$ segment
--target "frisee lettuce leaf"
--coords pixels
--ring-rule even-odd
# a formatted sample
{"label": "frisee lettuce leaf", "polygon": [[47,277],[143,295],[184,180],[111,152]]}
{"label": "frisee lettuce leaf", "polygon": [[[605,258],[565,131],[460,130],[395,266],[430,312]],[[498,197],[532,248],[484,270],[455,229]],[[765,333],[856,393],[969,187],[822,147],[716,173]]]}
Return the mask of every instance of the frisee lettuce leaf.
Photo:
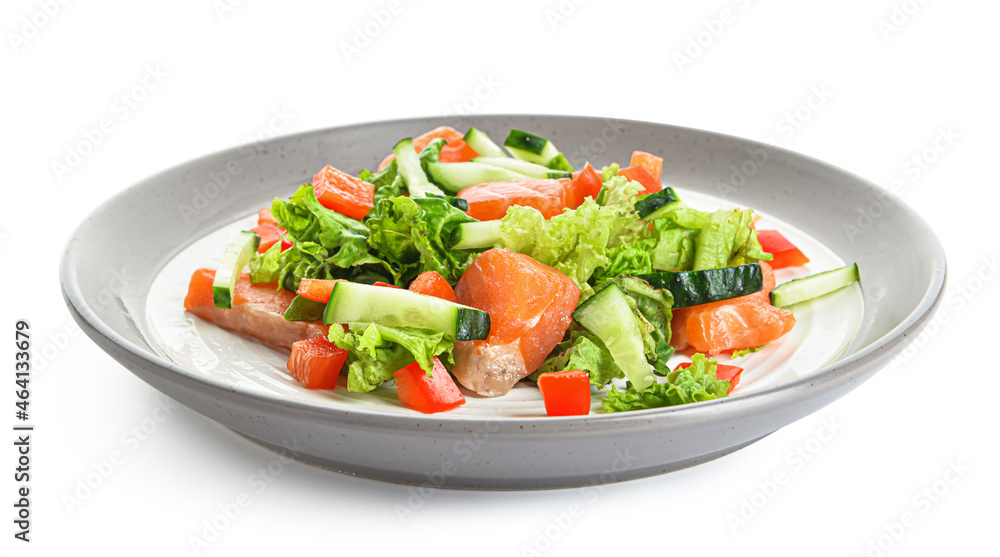
{"label": "frisee lettuce leaf", "polygon": [[605,411],[609,413],[665,407],[726,397],[730,382],[716,379],[717,361],[706,358],[703,354],[694,354],[690,367],[669,372],[666,377],[667,383],[656,383],[641,391],[636,390],[630,383],[625,391],[619,391],[613,386],[602,403]]}

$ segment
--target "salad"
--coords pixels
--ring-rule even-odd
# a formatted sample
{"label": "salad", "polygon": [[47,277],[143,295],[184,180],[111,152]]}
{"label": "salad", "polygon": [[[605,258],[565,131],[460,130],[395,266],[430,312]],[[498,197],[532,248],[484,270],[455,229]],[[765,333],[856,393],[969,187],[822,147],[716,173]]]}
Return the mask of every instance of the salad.
{"label": "salad", "polygon": [[[356,176],[327,165],[289,197],[260,209],[257,227],[239,233],[225,249],[217,269],[195,270],[183,306],[196,317],[290,352],[287,371],[306,389],[336,389],[339,381],[355,393],[393,386],[402,405],[424,413],[448,411],[465,403],[463,388],[484,397],[502,396],[522,380],[538,385],[548,415],[588,415],[595,392],[607,413],[685,404],[729,396],[744,370],[711,359],[719,353],[746,354],[782,337],[796,325],[791,306],[858,281],[856,264],[776,286],[773,269],[807,264],[809,258],[775,230],[758,230],[753,209],[697,210],[686,205],[673,188],[661,185],[662,157],[636,150],[627,165],[575,168],[549,139],[512,129],[500,148],[486,133],[471,127],[465,135],[447,126],[398,142],[376,171],[364,170]],[[691,357],[671,370],[668,363],[678,350]]]}

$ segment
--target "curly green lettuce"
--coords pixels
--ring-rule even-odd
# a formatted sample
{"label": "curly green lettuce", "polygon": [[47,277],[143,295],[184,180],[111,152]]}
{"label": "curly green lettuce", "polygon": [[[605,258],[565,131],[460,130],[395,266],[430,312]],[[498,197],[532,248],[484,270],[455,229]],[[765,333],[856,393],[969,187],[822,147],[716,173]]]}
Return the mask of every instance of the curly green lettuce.
{"label": "curly green lettuce", "polygon": [[454,342],[448,339],[440,332],[408,327],[389,327],[376,324],[351,323],[347,332],[341,326],[331,326],[328,339],[342,349],[348,351],[348,389],[353,392],[368,392],[384,382],[392,380],[394,372],[416,361],[429,376],[433,367],[433,357],[442,355],[450,363]]}
{"label": "curly green lettuce", "polygon": [[609,413],[629,411],[672,406],[726,397],[730,382],[716,379],[717,361],[706,358],[703,354],[694,354],[690,367],[669,372],[666,377],[667,383],[656,383],[641,391],[634,389],[631,385],[624,391],[619,391],[613,387],[602,402],[603,409]]}
{"label": "curly green lettuce", "polygon": [[[560,270],[575,282],[582,290],[581,301],[593,294],[595,290],[589,281],[597,270],[612,268],[613,256],[618,260],[620,270],[624,270],[634,260],[638,246],[631,250],[624,246],[652,237],[646,222],[639,218],[634,209],[636,194],[642,189],[642,185],[617,176],[604,183],[600,202],[588,198],[579,208],[565,211],[547,221],[538,210],[528,207],[512,206],[500,223],[500,237],[497,246],[528,255],[540,262]],[[645,262],[640,259],[640,263],[645,270]],[[600,276],[612,276],[606,272]]]}
{"label": "curly green lettuce", "polygon": [[271,207],[271,213],[280,226],[286,230],[294,245],[283,253],[278,243],[264,253],[253,257],[250,264],[252,282],[264,283],[276,280],[288,290],[294,290],[302,278],[334,279],[339,278],[363,282],[389,279],[392,270],[386,261],[372,253],[368,244],[369,230],[365,223],[323,207],[316,198],[313,186],[304,183],[288,200],[275,199]]}
{"label": "curly green lettuce", "polygon": [[456,283],[474,259],[479,253],[451,250],[450,239],[459,224],[477,221],[450,204],[447,199],[435,197],[394,197],[380,200],[366,220],[371,232],[368,243],[391,266],[394,284],[405,287],[419,274],[426,271],[436,271],[452,284]]}

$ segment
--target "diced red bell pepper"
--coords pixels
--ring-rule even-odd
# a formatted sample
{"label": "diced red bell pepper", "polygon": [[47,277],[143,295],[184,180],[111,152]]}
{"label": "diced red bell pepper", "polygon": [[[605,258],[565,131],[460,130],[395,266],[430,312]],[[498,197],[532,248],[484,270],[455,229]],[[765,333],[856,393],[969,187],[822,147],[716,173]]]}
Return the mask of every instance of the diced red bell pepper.
{"label": "diced red bell pepper", "polygon": [[774,257],[770,264],[773,269],[779,269],[788,267],[806,265],[810,260],[798,248],[789,241],[779,232],[775,230],[758,230],[757,236],[763,250],[768,253],[771,253]]}
{"label": "diced red bell pepper", "polygon": [[630,163],[630,167],[641,167],[647,170],[655,181],[660,182],[662,176],[663,158],[641,151],[634,151],[631,157]]}
{"label": "diced red bell pepper", "polygon": [[596,198],[603,184],[602,178],[588,161],[582,170],[575,173],[573,177],[574,207],[579,207],[587,197]]}
{"label": "diced red bell pepper", "polygon": [[314,176],[312,184],[318,201],[327,208],[356,219],[363,219],[373,207],[374,201],[374,185],[327,165]]}
{"label": "diced red bell pepper", "polygon": [[558,372],[548,372],[540,375],[537,383],[543,398],[547,414],[553,416],[587,415],[590,411],[591,401],[590,376],[586,371],[578,370],[569,370]]}
{"label": "diced red bell pepper", "polygon": [[333,343],[321,336],[294,342],[287,366],[290,373],[301,385],[308,389],[335,389],[340,372],[348,354],[347,350],[340,349]]}
{"label": "diced red bell pepper", "polygon": [[[743,368],[736,366],[721,364],[717,364],[716,375],[717,380],[725,380],[730,382],[730,385],[727,394],[731,393],[735,387],[739,384]],[[675,369],[685,369],[691,366],[691,362],[685,362],[678,365]]]}
{"label": "diced red bell pepper", "polygon": [[333,279],[331,280],[302,278],[296,293],[301,296],[310,300],[323,303],[328,302],[334,287],[337,282],[348,282],[343,279]]}
{"label": "diced red bell pepper", "polygon": [[646,168],[639,166],[630,166],[619,170],[619,175],[623,176],[632,181],[636,181],[643,185],[644,189],[637,194],[644,195],[658,192],[662,189],[662,185],[659,179],[654,178],[650,172]]}
{"label": "diced red bell pepper", "polygon": [[457,298],[453,289],[444,277],[435,271],[426,271],[414,279],[409,286],[409,290],[417,293],[436,297],[456,303],[457,303]]}
{"label": "diced red bell pepper", "polygon": [[406,407],[417,411],[429,414],[451,410],[465,403],[464,397],[449,373],[435,356],[430,378],[417,362],[411,364],[399,370],[394,373],[394,385],[401,404]]}
{"label": "diced red bell pepper", "polygon": [[285,231],[276,225],[268,223],[265,223],[249,230],[256,233],[260,236],[260,243],[258,247],[258,253],[263,254],[276,243],[281,242],[281,252],[291,247],[293,244],[284,238]]}

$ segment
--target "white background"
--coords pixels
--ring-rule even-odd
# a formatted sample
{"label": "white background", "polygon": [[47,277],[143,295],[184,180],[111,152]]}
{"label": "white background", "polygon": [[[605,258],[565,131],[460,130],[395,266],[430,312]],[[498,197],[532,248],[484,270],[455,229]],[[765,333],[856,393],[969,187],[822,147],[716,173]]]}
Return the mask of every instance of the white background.
{"label": "white background", "polygon": [[[17,317],[32,321],[36,362],[30,420],[37,425],[32,456],[32,543],[12,540],[13,448],[0,452],[0,520],[7,524],[0,554],[65,556],[84,548],[110,555],[193,555],[189,540],[241,492],[250,492],[250,504],[201,555],[381,554],[584,555],[620,553],[760,555],[979,555],[995,546],[997,480],[997,281],[986,261],[997,261],[997,142],[1000,54],[995,28],[1000,11],[995,2],[916,0],[645,2],[406,2],[382,25],[374,14],[391,6],[386,0],[328,3],[244,1],[221,13],[222,1],[71,2],[45,17],[42,0],[8,0],[2,5],[2,206],[0,253],[5,298],[0,328],[12,329]],[[935,228],[949,257],[949,293],[936,324],[906,356],[841,400],[731,456],[678,473],[606,487],[595,498],[578,490],[499,493],[434,491],[419,511],[401,521],[393,505],[406,503],[410,488],[340,475],[292,463],[261,492],[251,488],[250,476],[276,458],[193,411],[178,407],[140,443],[128,431],[155,416],[162,398],[76,331],[61,299],[57,272],[60,253],[73,229],[96,206],[133,182],[189,159],[249,141],[269,128],[275,110],[294,115],[276,130],[282,134],[355,122],[447,113],[463,103],[471,112],[532,112],[621,117],[684,125],[774,142],[851,170],[883,186],[899,180],[903,198]],[[114,126],[76,167],[60,173],[55,166],[106,117]],[[124,459],[97,488],[68,507],[65,499],[116,450]],[[13,379],[9,373],[0,400],[0,423],[13,423]],[[149,69],[163,74],[128,108],[119,98],[142,84]],[[570,522],[561,517],[576,503],[582,510]],[[781,472],[788,480],[775,490],[768,482]],[[812,450],[807,461],[794,456],[797,447]],[[816,437],[826,422],[836,433]],[[358,37],[366,24],[377,36]]]}

